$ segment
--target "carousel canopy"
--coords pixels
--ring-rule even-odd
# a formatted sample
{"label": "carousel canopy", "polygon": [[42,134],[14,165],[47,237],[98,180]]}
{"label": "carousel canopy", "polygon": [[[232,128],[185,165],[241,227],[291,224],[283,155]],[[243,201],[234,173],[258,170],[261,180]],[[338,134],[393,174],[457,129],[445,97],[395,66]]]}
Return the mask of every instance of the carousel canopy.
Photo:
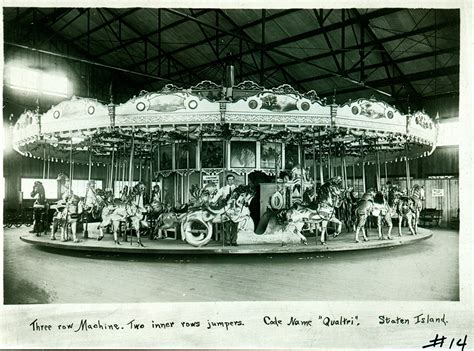
{"label": "carousel canopy", "polygon": [[74,98],[62,102],[42,114],[28,111],[21,115],[13,129],[14,149],[25,156],[55,160],[68,159],[71,155],[75,162],[86,163],[92,158],[97,163],[109,164],[113,153],[129,153],[133,143],[134,157],[144,160],[151,158],[158,147],[170,144],[185,143],[197,144],[207,140],[234,140],[277,143],[288,145],[300,145],[306,154],[317,154],[321,160],[327,156],[346,157],[375,162],[380,152],[384,154],[384,161],[405,157],[412,158],[426,155],[434,150],[439,126],[423,111],[405,114],[383,101],[374,98],[357,100],[339,104],[320,99],[314,90],[302,94],[287,84],[269,90],[249,80],[228,88],[206,81],[186,89],[167,84],[160,92],[144,92],[122,104],[103,104],[94,99]]}

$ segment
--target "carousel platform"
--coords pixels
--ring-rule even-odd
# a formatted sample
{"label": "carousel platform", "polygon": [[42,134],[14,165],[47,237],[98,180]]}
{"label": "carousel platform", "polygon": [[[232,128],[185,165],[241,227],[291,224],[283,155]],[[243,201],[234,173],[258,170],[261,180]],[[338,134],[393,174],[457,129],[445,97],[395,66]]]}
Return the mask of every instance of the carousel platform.
{"label": "carousel platform", "polygon": [[279,243],[253,244],[239,244],[239,246],[223,246],[221,242],[213,241],[202,247],[194,247],[180,240],[176,240],[171,238],[154,240],[150,240],[146,237],[142,239],[144,247],[138,246],[135,236],[127,242],[123,242],[119,245],[114,245],[112,234],[106,234],[103,240],[99,241],[93,236],[87,239],[82,239],[77,243],[70,241],[50,240],[49,235],[36,237],[33,233],[19,237],[23,242],[39,246],[67,250],[73,250],[103,252],[126,253],[161,254],[270,254],[301,253],[347,251],[387,248],[397,246],[411,244],[433,237],[432,231],[424,228],[419,228],[418,235],[405,234],[401,237],[396,234],[392,236],[392,240],[379,240],[375,230],[368,233],[369,241],[354,243],[354,233],[343,233],[336,238],[330,238],[326,245],[321,245],[317,237],[308,237],[308,245],[297,243],[289,243],[283,246]]}

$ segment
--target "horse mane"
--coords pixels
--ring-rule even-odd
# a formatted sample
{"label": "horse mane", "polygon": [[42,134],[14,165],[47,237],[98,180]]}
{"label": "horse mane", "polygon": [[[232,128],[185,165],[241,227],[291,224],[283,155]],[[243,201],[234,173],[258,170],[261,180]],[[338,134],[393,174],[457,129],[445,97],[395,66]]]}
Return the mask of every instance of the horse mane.
{"label": "horse mane", "polygon": [[374,197],[374,202],[378,204],[383,204],[384,202],[384,196],[382,192],[377,192]]}
{"label": "horse mane", "polygon": [[31,196],[33,196],[36,194],[38,194],[40,199],[38,200],[42,201],[46,200],[45,191],[44,187],[42,183],[38,181],[39,182],[35,182],[33,189],[32,193],[31,191]]}
{"label": "horse mane", "polygon": [[256,190],[253,186],[240,184],[242,185],[238,185],[234,190],[232,194],[233,197],[237,197],[244,193],[247,194],[255,195],[256,194]]}
{"label": "horse mane", "polygon": [[323,199],[327,199],[330,197],[331,193],[331,186],[333,186],[333,184],[329,181],[321,185],[317,190],[317,198],[321,200]]}
{"label": "horse mane", "polygon": [[40,182],[39,181],[36,185],[38,189],[37,190],[39,194],[40,192],[40,195],[44,195],[45,194],[45,190],[43,184]]}
{"label": "horse mane", "polygon": [[397,197],[397,193],[398,193],[397,189],[393,188],[389,190],[388,197],[388,204],[390,207],[394,207],[393,206]]}

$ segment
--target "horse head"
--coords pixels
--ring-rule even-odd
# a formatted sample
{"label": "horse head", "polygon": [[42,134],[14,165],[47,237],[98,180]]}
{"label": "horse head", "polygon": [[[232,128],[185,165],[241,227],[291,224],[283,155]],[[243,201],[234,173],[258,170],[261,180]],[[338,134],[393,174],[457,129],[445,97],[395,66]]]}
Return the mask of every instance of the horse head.
{"label": "horse head", "polygon": [[402,194],[398,189],[397,187],[391,187],[389,191],[387,197],[388,195],[387,202],[388,200],[388,205],[393,208],[393,207],[397,206],[400,201],[401,196]]}
{"label": "horse head", "polygon": [[44,196],[45,192],[42,182],[38,181],[35,181],[33,187],[33,189],[31,193],[31,197],[33,197],[39,194],[41,198],[41,196]]}
{"label": "horse head", "polygon": [[251,200],[252,200],[256,193],[255,189],[253,187],[246,185],[239,185],[233,192],[228,202],[229,203],[231,203],[233,199],[235,203],[235,204],[239,206],[249,206]]}
{"label": "horse head", "polygon": [[331,206],[336,207],[341,207],[343,200],[343,195],[342,178],[339,176],[330,179],[321,186],[318,190],[317,199],[318,203],[325,203]]}
{"label": "horse head", "polygon": [[143,194],[146,192],[146,187],[144,183],[142,182],[138,182],[133,188],[132,192],[134,195],[138,195]]}

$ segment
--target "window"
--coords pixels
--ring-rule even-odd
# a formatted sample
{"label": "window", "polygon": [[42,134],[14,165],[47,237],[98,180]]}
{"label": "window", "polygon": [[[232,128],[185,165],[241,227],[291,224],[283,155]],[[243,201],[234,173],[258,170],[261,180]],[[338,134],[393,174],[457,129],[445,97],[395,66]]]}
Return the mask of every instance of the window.
{"label": "window", "polygon": [[[86,193],[88,180],[74,180],[73,178],[72,185],[72,189],[74,194],[80,197],[84,197]],[[96,189],[102,189],[102,181],[100,180],[94,180],[96,184]]]}
{"label": "window", "polygon": [[45,194],[46,198],[51,199],[56,199],[58,191],[58,183],[56,179],[48,179],[26,178],[21,178],[20,190],[21,190],[23,199],[32,199],[31,194],[32,189],[35,181],[41,181],[45,190]]}
{"label": "window", "polygon": [[[124,186],[128,186],[130,182],[126,181],[125,182],[119,181],[114,181],[114,197],[116,198],[120,198],[121,194],[122,193],[120,193]],[[160,185],[160,189],[161,187],[161,182],[153,182],[153,186],[158,185]],[[137,181],[133,181],[132,184],[132,188],[139,182]],[[149,193],[150,191],[151,190],[147,188],[147,192]],[[148,183],[146,183],[145,184],[148,188]]]}
{"label": "window", "polygon": [[446,122],[440,123],[439,127],[439,131],[437,145],[438,146],[459,145],[462,134],[463,129],[458,120],[455,122]]}
{"label": "window", "polygon": [[[51,199],[58,199],[58,181],[55,179],[48,179],[26,178],[21,178],[21,190],[23,199],[32,199],[31,194],[33,187],[35,181],[40,181],[43,185],[45,192],[46,198]],[[86,192],[88,180],[72,180],[72,189],[75,195],[80,197],[84,197]],[[102,180],[95,180],[97,189],[102,188]]]}
{"label": "window", "polygon": [[27,91],[57,96],[66,97],[70,94],[70,83],[66,76],[56,73],[51,73],[35,69],[24,67],[19,67],[11,66],[8,71],[7,82],[12,88]]}

